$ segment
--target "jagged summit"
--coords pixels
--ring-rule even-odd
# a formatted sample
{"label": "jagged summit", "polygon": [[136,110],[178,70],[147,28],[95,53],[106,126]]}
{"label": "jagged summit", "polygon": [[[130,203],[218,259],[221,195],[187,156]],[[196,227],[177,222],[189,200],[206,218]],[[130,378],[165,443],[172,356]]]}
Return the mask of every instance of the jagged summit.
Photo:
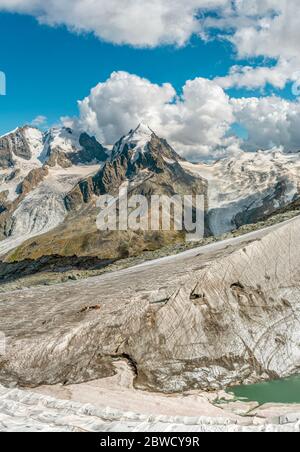
{"label": "jagged summit", "polygon": [[27,126],[20,127],[0,137],[0,169],[7,169],[24,164],[31,161],[35,164],[39,160],[43,150],[43,133],[35,127]]}
{"label": "jagged summit", "polygon": [[136,128],[131,131],[132,135],[137,136],[147,136],[151,137],[155,133],[148,124],[144,123],[145,122],[140,122]]}
{"label": "jagged summit", "polygon": [[119,156],[123,156],[130,160],[131,164],[148,164],[154,160],[162,159],[169,163],[182,161],[182,159],[168,143],[166,140],[160,137],[145,123],[140,123],[137,128],[132,130],[118,141],[114,146],[111,155],[111,161],[116,160]]}
{"label": "jagged summit", "polygon": [[30,130],[35,130],[35,131],[39,130],[37,127],[29,124],[25,124],[22,126],[20,126],[16,128],[15,129],[5,133],[1,135],[0,134],[0,139],[13,135],[14,135],[19,132],[24,132]]}
{"label": "jagged summit", "polygon": [[30,164],[34,166],[39,166],[46,164],[51,167],[58,166],[64,168],[80,164],[88,164],[106,161],[108,157],[108,150],[101,145],[95,138],[90,136],[86,133],[65,127],[54,127],[44,132],[33,126],[27,125],[18,128],[0,137],[0,169],[5,169],[14,168]]}
{"label": "jagged summit", "polygon": [[156,134],[151,130],[149,126],[141,122],[136,129],[132,129],[128,134],[123,137],[117,142],[113,148],[112,153],[112,160],[123,153],[129,151],[134,151],[132,156],[132,160],[137,160],[140,155],[148,151],[148,143],[151,142],[152,137]]}
{"label": "jagged summit", "polygon": [[136,141],[139,143],[150,141],[153,135],[156,135],[154,131],[152,130],[148,124],[141,122],[138,126],[129,133],[129,137],[132,141]]}
{"label": "jagged summit", "polygon": [[[211,165],[200,163],[195,165],[183,160],[170,145],[145,123],[141,123],[116,143],[111,152],[104,148],[96,139],[83,131],[66,127],[56,127],[44,132],[28,124],[0,137],[0,250],[8,250],[8,244],[1,244],[1,239],[17,238],[21,243],[26,238],[50,231],[59,224],[64,223],[69,211],[82,222],[81,212],[87,207],[93,210],[93,203],[98,196],[104,194],[117,195],[122,184],[136,194],[204,194],[207,198],[206,222],[209,232],[216,236],[245,224],[260,221],[282,209],[289,208],[299,201],[300,171],[300,154],[287,154],[277,151],[250,153],[243,152],[230,154],[225,158]],[[78,239],[77,232],[81,226],[73,227],[74,244]],[[96,242],[91,242],[89,250],[98,246]]]}
{"label": "jagged summit", "polygon": [[125,138],[131,141],[132,142],[142,143],[146,143],[151,140],[152,136],[157,134],[152,130],[148,124],[141,122],[136,128],[131,130]]}

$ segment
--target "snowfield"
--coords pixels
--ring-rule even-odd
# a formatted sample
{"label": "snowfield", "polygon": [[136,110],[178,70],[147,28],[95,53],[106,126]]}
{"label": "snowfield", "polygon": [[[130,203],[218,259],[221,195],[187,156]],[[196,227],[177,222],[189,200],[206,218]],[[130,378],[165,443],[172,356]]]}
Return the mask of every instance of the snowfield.
{"label": "snowfield", "polygon": [[79,144],[81,132],[76,131],[72,131],[72,133],[69,129],[63,128],[52,128],[46,133],[44,138],[45,144],[45,148],[48,153],[52,151],[50,150],[56,149],[65,153],[71,153],[81,148],[80,143]]}
{"label": "snowfield", "polygon": [[277,186],[284,183],[284,191],[278,199],[272,200],[274,207],[284,206],[292,202],[299,192],[300,176],[300,153],[287,154],[278,151],[264,151],[253,153],[241,152],[225,159],[220,160],[212,164],[181,162],[183,168],[202,177],[208,181],[208,206],[210,213],[210,227],[213,234],[217,236],[230,231],[234,228],[234,217],[241,212],[256,208],[263,207],[263,200],[273,197]]}

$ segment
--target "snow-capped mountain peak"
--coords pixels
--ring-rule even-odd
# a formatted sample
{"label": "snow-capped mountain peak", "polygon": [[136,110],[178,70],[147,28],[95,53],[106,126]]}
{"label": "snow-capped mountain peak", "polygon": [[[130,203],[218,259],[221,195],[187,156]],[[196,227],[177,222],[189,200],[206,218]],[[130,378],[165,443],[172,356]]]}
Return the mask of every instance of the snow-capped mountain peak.
{"label": "snow-capped mountain peak", "polygon": [[62,127],[54,127],[47,132],[45,136],[45,143],[49,150],[56,149],[66,153],[73,152],[80,148],[79,140],[81,134],[68,128]]}
{"label": "snow-capped mountain peak", "polygon": [[93,137],[78,130],[64,127],[57,127],[49,130],[45,135],[44,139],[45,147],[45,151],[47,154],[47,162],[49,166],[59,166],[66,167],[79,164],[88,164],[106,161],[108,157],[108,151]]}
{"label": "snow-capped mountain peak", "polygon": [[131,140],[141,144],[141,145],[145,144],[150,141],[154,133],[152,129],[146,124],[144,123],[140,123],[137,127],[137,128],[133,130],[129,133],[129,137]]}
{"label": "snow-capped mountain peak", "polygon": [[25,127],[20,127],[11,132],[0,137],[0,169],[6,169],[20,166],[29,165],[37,166],[43,163],[43,133],[35,127],[29,126],[23,126]]}
{"label": "snow-capped mountain peak", "polygon": [[25,126],[23,129],[24,136],[30,148],[31,153],[31,157],[33,160],[37,160],[42,163],[44,163],[46,156],[44,152],[44,135],[38,128],[29,126]]}
{"label": "snow-capped mountain peak", "polygon": [[136,161],[140,155],[146,153],[148,150],[148,145],[155,133],[151,130],[149,126],[143,123],[140,123],[137,128],[132,130],[125,136],[120,139],[115,145],[112,152],[112,159],[113,159],[125,152],[129,150],[132,151],[132,160]]}
{"label": "snow-capped mountain peak", "polygon": [[[65,220],[68,209],[76,209],[93,200],[96,195],[117,192],[122,185],[129,183],[136,191],[152,178],[156,181],[155,190],[165,193],[166,181],[171,192],[177,190],[194,193],[203,193],[204,188],[207,202],[206,215],[208,231],[214,235],[219,235],[251,222],[257,222],[299,201],[300,173],[300,153],[286,154],[276,149],[268,151],[253,153],[240,152],[232,153],[225,158],[212,164],[192,164],[182,159],[165,139],[159,137],[148,125],[141,123],[118,141],[114,146],[110,159],[106,149],[93,137],[81,131],[63,127],[53,128],[45,133],[32,126],[25,126],[0,137],[0,238],[13,238],[17,235],[22,240],[26,237],[48,231]],[[5,243],[4,247],[11,246],[11,242]],[[149,185],[145,188],[148,192]]]}

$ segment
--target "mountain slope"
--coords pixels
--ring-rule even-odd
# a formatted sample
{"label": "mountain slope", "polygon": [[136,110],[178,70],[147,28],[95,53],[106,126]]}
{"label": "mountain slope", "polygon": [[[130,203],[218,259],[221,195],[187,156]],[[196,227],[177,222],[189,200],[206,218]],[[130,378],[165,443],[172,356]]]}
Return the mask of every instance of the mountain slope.
{"label": "mountain slope", "polygon": [[79,180],[97,172],[103,161],[107,159],[107,151],[94,139],[85,134],[74,133],[69,129],[54,129],[44,134],[36,128],[25,126],[0,138],[0,238],[4,239],[0,244],[0,253],[4,253],[31,237],[47,232],[63,222],[67,214],[64,198],[69,191],[77,184]]}
{"label": "mountain slope", "polygon": [[211,165],[201,164],[191,164],[187,162],[182,163],[183,167],[193,174],[197,174],[204,178],[208,181],[208,207],[207,220],[210,231],[214,235],[220,235],[226,232],[231,231],[245,224],[255,223],[291,205],[300,198],[300,153],[287,154],[277,151],[263,151],[255,153],[241,152],[230,157],[218,161]]}
{"label": "mountain slope", "polygon": [[52,167],[58,165],[64,168],[72,167],[72,165],[89,164],[106,161],[108,156],[108,152],[94,137],[90,137],[88,134],[75,131],[69,128],[55,128],[46,133],[44,138],[45,144],[45,149],[47,153],[47,164]]}
{"label": "mountain slope", "polygon": [[[160,138],[152,131],[148,127],[141,124],[138,128],[130,132],[128,136],[122,138],[113,148],[110,161],[109,159],[100,170],[91,180],[81,182],[75,190],[77,199],[79,190],[81,191],[82,202],[86,202],[90,200],[93,195],[102,195],[106,194],[117,195],[122,184],[127,183],[128,192],[139,190],[140,194],[144,194],[143,185],[148,181],[153,182],[153,189],[151,194],[167,194],[174,195],[175,193],[194,194],[199,194],[204,193],[205,185],[205,181],[201,177],[192,175],[185,171],[180,164],[181,158],[169,145],[166,141]],[[67,199],[67,205],[72,206],[72,192]],[[155,191],[154,185],[160,188]],[[181,191],[178,187],[182,184]],[[177,184],[175,188],[173,184]]]}
{"label": "mountain slope", "polygon": [[114,146],[110,159],[102,165],[97,173],[78,182],[65,197],[64,202],[68,212],[66,220],[48,234],[27,242],[12,254],[8,259],[23,259],[38,258],[49,253],[60,254],[69,256],[74,254],[84,256],[89,255],[98,256],[102,259],[114,259],[127,256],[131,254],[135,255],[144,250],[157,249],[163,245],[183,240],[183,232],[172,231],[168,232],[116,231],[106,232],[98,231],[96,225],[96,217],[99,212],[95,205],[99,196],[106,194],[118,196],[120,189],[127,188],[129,195],[145,195],[149,200],[152,195],[164,195],[206,194],[206,181],[185,171],[180,164],[181,159],[165,140],[159,138],[148,127],[141,125],[124,137]]}
{"label": "mountain slope", "polygon": [[26,126],[18,129],[8,134],[0,137],[0,169],[7,169],[15,166],[17,162],[22,166],[22,164],[26,169],[26,161],[34,162],[38,164],[37,160],[41,157],[43,146],[43,134],[37,129]]}
{"label": "mountain slope", "polygon": [[218,236],[246,224],[263,220],[267,217],[295,206],[300,201],[300,154],[286,154],[274,151],[252,153],[240,152],[209,165],[203,163],[193,164],[182,159],[165,140],[159,137],[147,125],[141,124],[117,142],[110,152],[94,139],[85,133],[65,128],[56,128],[44,133],[34,128],[26,126],[0,138],[0,241],[0,255],[5,255],[8,260],[36,259],[45,255],[80,256],[97,256],[101,259],[116,259],[138,254],[142,251],[153,250],[165,245],[184,240],[184,232],[149,232],[134,231],[107,233],[98,231],[96,225],[97,210],[96,205],[99,196],[107,194],[117,197],[120,189],[127,190],[130,195],[145,195],[149,201],[152,195],[179,195],[204,194],[206,207],[205,234]]}

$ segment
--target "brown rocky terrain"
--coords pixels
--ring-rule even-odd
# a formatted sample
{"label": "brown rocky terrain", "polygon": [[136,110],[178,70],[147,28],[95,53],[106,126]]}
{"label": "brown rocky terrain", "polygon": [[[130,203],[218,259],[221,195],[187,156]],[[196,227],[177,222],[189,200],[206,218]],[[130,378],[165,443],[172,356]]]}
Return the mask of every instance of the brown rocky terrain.
{"label": "brown rocky terrain", "polygon": [[0,168],[6,169],[14,166],[13,156],[16,156],[26,160],[30,160],[32,156],[31,151],[25,136],[24,132],[27,128],[21,128],[13,133],[6,136],[0,137]]}
{"label": "brown rocky terrain", "polygon": [[63,223],[47,233],[26,241],[6,256],[6,261],[37,259],[51,254],[65,256],[97,256],[100,260],[107,259],[117,259],[137,255],[144,251],[157,249],[166,244],[184,242],[184,232],[146,231],[107,232],[97,231],[96,218],[99,212],[95,205],[97,196],[107,194],[118,196],[119,188],[127,181],[129,196],[137,194],[146,196],[149,201],[152,195],[166,195],[170,196],[190,194],[199,195],[206,195],[207,185],[205,180],[184,170],[180,164],[181,160],[174,150],[163,140],[157,137],[152,131],[148,130],[149,140],[147,144],[147,151],[134,160],[133,153],[137,150],[126,145],[119,155],[118,148],[122,140],[115,146],[112,158],[94,175],[82,180],[66,195],[64,200],[68,215]]}

